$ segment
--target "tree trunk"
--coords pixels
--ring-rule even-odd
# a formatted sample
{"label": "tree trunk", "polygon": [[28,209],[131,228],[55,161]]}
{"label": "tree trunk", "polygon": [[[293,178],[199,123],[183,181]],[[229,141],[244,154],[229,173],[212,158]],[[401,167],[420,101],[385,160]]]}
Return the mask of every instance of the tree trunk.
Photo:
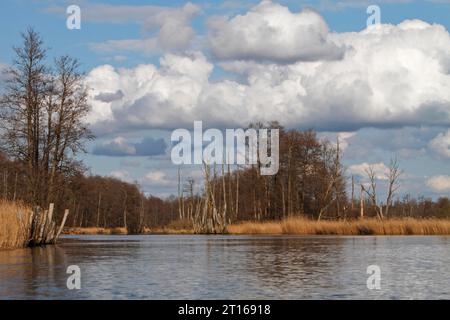
{"label": "tree trunk", "polygon": [[361,184],[360,200],[360,219],[363,219],[364,217],[364,188]]}

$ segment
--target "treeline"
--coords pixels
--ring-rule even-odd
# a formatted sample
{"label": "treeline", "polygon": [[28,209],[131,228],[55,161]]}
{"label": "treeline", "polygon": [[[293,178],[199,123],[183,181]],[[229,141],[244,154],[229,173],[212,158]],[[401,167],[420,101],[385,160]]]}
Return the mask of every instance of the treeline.
{"label": "treeline", "polygon": [[[310,155],[305,160],[309,168],[308,175],[293,174],[289,177],[289,163],[296,163],[288,157],[289,153],[280,153],[280,170],[276,176],[260,176],[256,167],[243,168],[233,171],[226,168],[222,178],[222,167],[216,166],[216,177],[214,177],[214,168],[210,168],[212,189],[214,194],[216,206],[221,209],[225,201],[223,195],[223,182],[225,182],[227,209],[226,219],[228,223],[251,220],[263,221],[303,215],[317,220],[322,210],[322,219],[345,219],[358,218],[360,213],[360,198],[355,196],[352,209],[351,196],[346,194],[343,182],[342,189],[331,188],[330,196],[326,197],[330,185],[326,177],[332,174],[332,170],[336,157],[336,150],[327,142],[319,140],[313,131],[301,132],[294,132],[307,143],[303,152],[296,155]],[[68,207],[70,213],[66,226],[73,227],[98,227],[107,228],[126,227],[130,233],[139,233],[146,227],[163,227],[181,219],[187,224],[194,219],[198,205],[204,197],[204,187],[200,193],[194,194],[195,185],[205,182],[188,179],[181,179],[181,197],[172,197],[165,199],[145,195],[136,184],[127,183],[111,177],[89,176],[79,173],[67,178],[63,187],[58,190],[57,213]],[[389,213],[390,217],[450,217],[450,202],[448,198],[441,198],[436,201],[424,197],[414,198],[408,195],[394,199]],[[26,167],[15,161],[8,160],[5,155],[0,154],[0,198],[30,203]],[[369,199],[365,199],[365,217],[376,217],[377,214]],[[284,131],[280,138],[280,151],[286,149],[284,134],[294,135]],[[307,151],[312,146],[317,152]],[[335,157],[322,156],[329,153]],[[330,161],[326,167],[324,161]],[[292,186],[288,186],[290,178]],[[296,146],[301,150],[301,144]],[[326,176],[320,178],[321,173]],[[326,168],[331,171],[322,171]]]}
{"label": "treeline", "polygon": [[[165,223],[172,219],[171,213],[176,211],[170,201],[144,196],[137,186],[109,178],[84,176],[85,168],[76,155],[83,152],[85,142],[94,138],[86,125],[84,120],[90,109],[87,100],[87,93],[79,63],[76,59],[66,55],[51,60],[42,38],[34,29],[30,28],[22,34],[22,45],[13,48],[14,58],[10,66],[2,77],[5,81],[1,85],[3,93],[0,97],[0,168],[2,176],[1,197],[11,201],[20,201],[38,210],[46,210],[52,202],[55,206],[54,216],[60,219],[65,209],[69,209],[70,213],[67,225],[86,227],[98,226],[107,227],[125,227],[131,232],[141,232],[144,225]],[[151,220],[155,211],[159,214],[155,219]]]}
{"label": "treeline", "polygon": [[35,206],[48,207],[49,203],[57,202],[62,187],[67,179],[83,171],[83,165],[76,159],[77,154],[84,151],[84,141],[94,138],[83,120],[90,110],[87,100],[87,89],[84,85],[83,75],[79,70],[79,63],[74,57],[62,56],[55,59],[52,64],[48,63],[47,51],[39,34],[32,29],[28,29],[22,36],[22,45],[14,48],[14,60],[4,74],[5,82],[2,87],[4,93],[0,98],[0,118],[1,150],[19,166],[13,174],[16,197],[20,185],[21,193],[26,193],[26,199]]}
{"label": "treeline", "polygon": [[[314,218],[325,216],[337,218],[343,216],[347,201],[345,179],[340,159],[341,155],[339,147],[335,147],[327,141],[319,139],[314,131],[284,130],[276,121],[265,126],[258,124],[253,124],[249,127],[259,127],[274,128],[279,130],[279,155],[280,165],[277,175],[262,175],[259,160],[256,165],[242,167],[233,171],[229,166],[213,165],[204,168],[204,172],[208,173],[209,187],[205,186],[205,192],[213,193],[211,197],[217,210],[224,214],[227,223],[245,220],[267,220],[280,219],[298,215],[308,215]],[[198,201],[198,197],[192,198],[192,181],[188,180],[179,187],[180,211],[180,218],[190,218],[193,208]]]}
{"label": "treeline", "polygon": [[[128,183],[111,177],[87,176],[80,171],[70,176],[65,176],[65,180],[55,194],[55,214],[59,215],[66,208],[70,210],[70,214],[66,223],[67,227],[96,227],[107,228],[124,227],[131,233],[137,233],[142,232],[144,227],[157,227],[166,225],[178,218],[178,202],[176,198],[166,199],[144,195],[137,184]],[[6,200],[34,204],[29,189],[26,166],[18,161],[11,161],[4,154],[0,154],[0,175],[1,179],[0,198]]]}
{"label": "treeline", "polygon": [[[275,121],[267,125],[253,124],[252,128],[279,128],[279,171],[273,176],[261,176],[261,163],[233,168],[221,165],[204,166],[204,181],[195,181],[179,174],[178,195],[165,199],[145,195],[137,184],[131,184],[109,177],[85,176],[86,169],[76,156],[84,151],[84,143],[93,137],[83,120],[89,111],[87,92],[77,60],[65,55],[48,64],[47,52],[39,34],[30,29],[22,35],[22,46],[14,48],[15,59],[5,74],[6,82],[2,85],[4,94],[0,98],[0,131],[1,137],[0,170],[1,178],[0,197],[11,201],[20,201],[35,207],[47,208],[54,202],[57,221],[65,209],[69,209],[70,214],[66,225],[76,227],[123,227],[132,233],[142,232],[145,227],[157,227],[180,221],[200,232],[221,234],[229,223],[247,220],[263,221],[301,216],[318,220],[375,217],[382,219],[392,217],[450,217],[450,204],[447,197],[434,202],[430,199],[406,197],[400,199],[397,193],[401,171],[395,158],[390,164],[387,189],[380,193],[373,167],[366,170],[368,184],[356,184],[354,179],[349,179],[341,162],[342,156],[338,141],[334,144],[318,138],[314,131],[286,130]],[[380,199],[378,194],[387,194],[387,199]]]}
{"label": "treeline", "polygon": [[[234,170],[220,165],[204,167],[208,173],[206,181],[210,185],[205,187],[201,199],[206,197],[205,193],[210,193],[216,211],[229,223],[251,220],[255,221],[278,220],[293,217],[305,217],[315,220],[327,219],[331,220],[375,217],[379,219],[409,217],[425,218],[438,217],[450,217],[450,200],[446,197],[441,197],[437,201],[421,196],[415,198],[410,195],[400,196],[398,192],[402,172],[396,159],[392,158],[386,178],[385,191],[377,183],[376,174],[373,167],[368,167],[364,179],[365,183],[356,183],[354,176],[348,176],[341,162],[342,154],[338,141],[333,144],[324,139],[319,139],[315,131],[286,130],[277,123],[273,122],[264,127],[278,128],[280,132],[280,168],[277,174],[270,176],[260,175],[260,165],[248,166]],[[202,205],[198,196],[192,197],[193,181],[189,179],[180,183],[178,198],[179,197],[180,219],[195,219],[196,206]],[[387,196],[382,199],[382,194]]]}

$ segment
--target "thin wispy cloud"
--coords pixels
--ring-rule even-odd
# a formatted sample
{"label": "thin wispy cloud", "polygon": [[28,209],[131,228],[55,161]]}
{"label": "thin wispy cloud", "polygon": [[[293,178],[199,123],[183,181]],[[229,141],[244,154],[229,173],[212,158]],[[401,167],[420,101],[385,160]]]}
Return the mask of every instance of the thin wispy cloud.
{"label": "thin wispy cloud", "polygon": [[[133,39],[110,39],[103,42],[90,43],[90,48],[95,51],[100,52],[129,51],[148,53],[160,53],[166,50],[177,50],[186,48],[196,35],[191,25],[191,21],[201,10],[200,6],[188,2],[184,5],[180,7],[159,6],[151,5],[120,5],[87,3],[79,4],[82,11],[82,18],[84,22],[103,24],[137,24],[140,28],[140,36]],[[66,7],[60,6],[49,6],[44,12],[65,15]]]}

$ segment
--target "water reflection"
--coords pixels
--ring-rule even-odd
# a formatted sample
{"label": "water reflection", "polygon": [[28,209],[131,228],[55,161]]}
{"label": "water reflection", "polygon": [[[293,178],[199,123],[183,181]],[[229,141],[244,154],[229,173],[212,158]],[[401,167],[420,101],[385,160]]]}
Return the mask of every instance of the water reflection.
{"label": "water reflection", "polygon": [[[6,251],[0,251],[0,299],[48,299],[52,298],[73,299],[265,299],[358,298],[367,299],[390,298],[400,299],[419,298],[450,298],[450,255],[449,251],[450,237],[308,237],[182,236],[83,236],[65,238],[63,244],[41,248]],[[382,270],[382,291],[371,291],[366,288],[366,267],[371,264],[378,264]],[[69,291],[66,286],[67,276],[66,271],[69,265],[79,265],[82,273],[82,290]]]}
{"label": "water reflection", "polygon": [[0,297],[10,297],[21,296],[33,298],[34,297],[52,297],[62,280],[65,281],[62,277],[65,271],[65,267],[67,263],[66,255],[63,248],[55,246],[44,248],[38,248],[0,251]]}

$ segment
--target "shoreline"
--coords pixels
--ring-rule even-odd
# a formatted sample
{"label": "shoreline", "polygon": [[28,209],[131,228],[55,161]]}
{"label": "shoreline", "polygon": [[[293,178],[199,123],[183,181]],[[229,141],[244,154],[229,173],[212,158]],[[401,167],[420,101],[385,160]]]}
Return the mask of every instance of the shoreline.
{"label": "shoreline", "polygon": [[[318,221],[301,218],[289,218],[281,221],[268,221],[264,222],[246,221],[228,225],[226,234],[231,235],[287,235],[310,236],[316,235],[351,236],[397,236],[420,235],[424,236],[443,235],[450,235],[450,219],[439,219],[435,218],[431,219],[397,218],[380,221],[376,219],[350,220],[341,220],[337,221],[327,220]],[[125,228],[97,228],[67,228],[64,233],[66,235],[127,235]],[[142,235],[192,235],[196,234],[193,229],[181,228],[161,227],[159,228],[146,228]]]}

